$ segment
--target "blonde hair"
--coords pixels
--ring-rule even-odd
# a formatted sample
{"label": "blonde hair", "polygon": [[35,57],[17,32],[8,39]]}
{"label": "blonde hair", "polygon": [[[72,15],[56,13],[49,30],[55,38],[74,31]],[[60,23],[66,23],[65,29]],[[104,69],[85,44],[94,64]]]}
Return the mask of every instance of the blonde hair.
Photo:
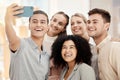
{"label": "blonde hair", "polygon": [[78,17],[82,18],[85,24],[86,22],[87,24],[87,19],[86,18],[83,14],[79,13],[75,13],[75,14],[71,16],[71,18],[75,16]]}

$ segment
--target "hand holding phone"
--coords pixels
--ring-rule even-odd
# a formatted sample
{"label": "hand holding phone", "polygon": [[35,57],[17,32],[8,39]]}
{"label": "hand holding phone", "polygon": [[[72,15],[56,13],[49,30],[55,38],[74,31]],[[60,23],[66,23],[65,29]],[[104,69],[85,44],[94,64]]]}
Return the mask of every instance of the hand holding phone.
{"label": "hand holding phone", "polygon": [[17,15],[17,16],[22,17],[29,17],[33,15],[33,7],[31,6],[24,6],[23,9],[24,12],[22,13]]}

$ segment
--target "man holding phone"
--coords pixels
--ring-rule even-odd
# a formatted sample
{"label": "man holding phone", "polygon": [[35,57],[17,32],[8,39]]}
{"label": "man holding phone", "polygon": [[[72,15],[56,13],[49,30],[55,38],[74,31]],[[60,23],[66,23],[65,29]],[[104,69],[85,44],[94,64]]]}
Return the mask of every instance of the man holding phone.
{"label": "man holding phone", "polygon": [[46,13],[40,10],[34,11],[32,16],[29,19],[29,29],[31,33],[30,35],[31,35],[30,37],[21,39],[17,36],[15,31],[13,27],[13,20],[19,17],[19,14],[21,14],[25,11],[23,11],[23,7],[21,7],[16,4],[11,4],[7,9],[5,17],[5,29],[6,33],[9,43],[9,45],[11,53],[10,71],[10,80],[47,80],[47,78],[49,67],[49,57],[48,53],[46,53],[42,47],[42,44],[44,36],[48,30],[48,17]]}

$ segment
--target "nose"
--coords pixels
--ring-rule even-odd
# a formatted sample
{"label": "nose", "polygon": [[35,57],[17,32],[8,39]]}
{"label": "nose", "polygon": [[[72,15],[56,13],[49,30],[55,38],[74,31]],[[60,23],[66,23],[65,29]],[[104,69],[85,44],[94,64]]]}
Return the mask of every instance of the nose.
{"label": "nose", "polygon": [[87,27],[92,27],[94,25],[91,23],[87,23]]}
{"label": "nose", "polygon": [[37,27],[40,27],[41,25],[41,23],[39,21],[37,24]]}
{"label": "nose", "polygon": [[55,22],[53,24],[56,28],[58,24],[59,23]]}
{"label": "nose", "polygon": [[73,27],[75,27],[79,24],[75,23],[74,22]]}
{"label": "nose", "polygon": [[69,52],[71,50],[68,48],[66,48],[66,52]]}

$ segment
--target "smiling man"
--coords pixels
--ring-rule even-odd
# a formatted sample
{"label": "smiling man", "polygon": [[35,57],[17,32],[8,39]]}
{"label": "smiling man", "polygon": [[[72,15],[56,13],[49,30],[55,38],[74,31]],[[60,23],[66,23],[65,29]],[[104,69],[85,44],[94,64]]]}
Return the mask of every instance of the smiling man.
{"label": "smiling man", "polygon": [[[100,80],[120,80],[120,60],[119,62],[120,56],[120,42],[116,42],[111,40],[111,36],[108,34],[109,26],[110,28],[111,17],[109,12],[105,10],[96,8],[91,10],[90,10],[88,14],[89,14],[89,17],[87,25],[88,33],[91,38],[92,36],[96,44],[97,49],[98,63],[97,61],[98,70],[96,66],[95,68],[96,72],[98,71]],[[95,64],[97,63],[92,63]],[[94,62],[96,62],[95,60]],[[98,78],[97,80],[99,80]]]}
{"label": "smiling man", "polygon": [[49,67],[49,56],[44,50],[42,47],[42,44],[44,36],[48,30],[48,17],[46,13],[42,11],[38,10],[39,11],[34,11],[33,15],[29,18],[29,29],[31,33],[31,36],[29,38],[25,38],[21,39],[17,36],[15,30],[13,28],[13,19],[18,18],[18,16],[14,16],[24,12],[22,10],[23,7],[21,7],[16,4],[11,4],[7,9],[7,11],[5,17],[5,29],[9,43],[9,45],[11,52],[10,73],[10,80],[47,80],[48,71]]}

